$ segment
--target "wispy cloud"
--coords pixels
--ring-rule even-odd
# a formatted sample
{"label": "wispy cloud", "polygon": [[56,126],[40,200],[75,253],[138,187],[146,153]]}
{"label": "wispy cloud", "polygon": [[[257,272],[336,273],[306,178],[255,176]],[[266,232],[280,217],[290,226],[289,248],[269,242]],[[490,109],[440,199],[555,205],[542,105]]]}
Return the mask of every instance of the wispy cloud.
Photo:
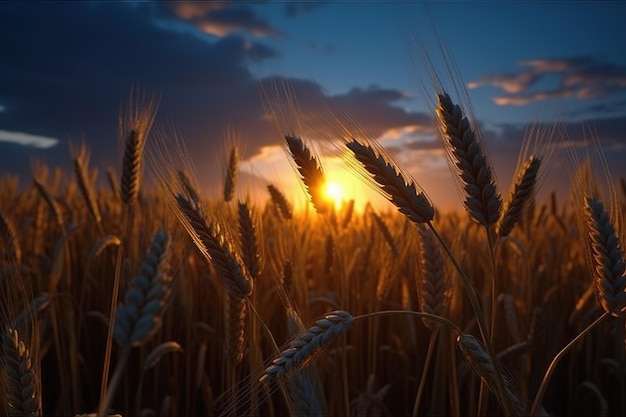
{"label": "wispy cloud", "polygon": [[[522,61],[517,64],[525,69],[513,74],[490,73],[469,83],[468,88],[476,88],[487,85],[501,89],[509,94],[494,97],[493,101],[499,105],[524,105],[534,102],[557,98],[595,99],[626,91],[626,66],[601,61],[591,57],[579,56],[559,59],[539,59]],[[556,79],[556,86],[550,86],[548,76]]]}
{"label": "wispy cloud", "polygon": [[281,32],[272,26],[264,19],[260,17],[256,11],[247,5],[239,2],[230,1],[224,1],[216,2],[212,1],[206,2],[184,1],[169,1],[171,2],[157,3],[158,7],[164,8],[179,18],[190,22],[206,33],[219,37],[223,37],[233,33],[244,31],[256,36],[280,36]]}
{"label": "wispy cloud", "polygon": [[21,132],[16,132],[10,131],[0,130],[0,142],[6,142],[13,143],[25,146],[33,147],[42,149],[46,149],[57,145],[59,141],[57,139],[41,136],[29,134]]}

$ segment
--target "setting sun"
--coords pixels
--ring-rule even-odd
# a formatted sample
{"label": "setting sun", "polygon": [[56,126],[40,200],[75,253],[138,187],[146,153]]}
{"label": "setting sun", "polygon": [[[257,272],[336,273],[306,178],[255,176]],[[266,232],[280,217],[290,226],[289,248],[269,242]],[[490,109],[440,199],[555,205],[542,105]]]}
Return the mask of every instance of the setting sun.
{"label": "setting sun", "polygon": [[341,186],[336,182],[328,182],[326,185],[326,189],[325,191],[328,199],[334,201],[335,206],[336,208],[340,207],[343,198],[343,194]]}

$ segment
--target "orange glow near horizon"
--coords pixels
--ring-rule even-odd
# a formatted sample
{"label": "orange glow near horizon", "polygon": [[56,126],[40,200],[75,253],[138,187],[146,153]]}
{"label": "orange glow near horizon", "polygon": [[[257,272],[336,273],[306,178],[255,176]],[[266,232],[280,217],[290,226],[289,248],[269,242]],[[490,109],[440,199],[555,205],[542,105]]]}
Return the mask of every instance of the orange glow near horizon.
{"label": "orange glow near horizon", "polygon": [[325,192],[329,200],[333,201],[336,209],[340,208],[343,197],[342,187],[336,182],[327,182]]}

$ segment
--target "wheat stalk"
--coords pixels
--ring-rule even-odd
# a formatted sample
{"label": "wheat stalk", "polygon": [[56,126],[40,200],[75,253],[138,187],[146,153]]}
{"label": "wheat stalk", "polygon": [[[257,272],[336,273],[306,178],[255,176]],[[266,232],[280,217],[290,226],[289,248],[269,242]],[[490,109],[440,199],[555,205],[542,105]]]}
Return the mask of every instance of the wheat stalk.
{"label": "wheat stalk", "polygon": [[94,196],[93,186],[88,176],[89,152],[84,144],[79,147],[74,158],[74,171],[80,192],[84,199],[88,209],[95,222],[99,225],[101,222],[101,216],[99,208]]}
{"label": "wheat stalk", "polygon": [[439,127],[444,138],[444,145],[454,165],[463,184],[465,193],[464,206],[472,218],[482,225],[489,226],[493,224],[499,219],[502,202],[492,172],[490,165],[473,129],[459,106],[454,104],[447,93],[439,93],[438,98],[438,104],[436,111],[439,121]]}
{"label": "wheat stalk", "polygon": [[231,201],[233,197],[236,184],[237,176],[237,172],[239,161],[239,152],[237,147],[233,146],[229,155],[229,159],[224,186],[223,194],[225,203]]}
{"label": "wheat stalk", "polygon": [[114,338],[120,346],[141,346],[157,332],[161,326],[164,310],[168,304],[172,289],[172,276],[170,272],[171,245],[169,235],[164,231],[159,231],[154,236],[148,252],[125,297],[124,302],[117,310],[114,329]]}
{"label": "wheat stalk", "polygon": [[4,214],[4,213],[0,211],[0,236],[2,236],[6,242],[10,256],[14,259],[16,264],[20,264],[22,257],[22,252],[17,233],[13,224]]}
{"label": "wheat stalk", "polygon": [[393,164],[381,155],[377,155],[372,147],[353,140],[346,145],[354,154],[355,158],[358,160],[380,188],[384,196],[397,207],[400,212],[404,214],[412,221],[416,223],[423,223],[432,220],[434,216],[434,209],[423,191],[418,192],[416,185],[413,181],[407,182],[405,178],[401,172],[395,168]]}
{"label": "wheat stalk", "polygon": [[20,338],[17,330],[9,328],[4,334],[2,346],[2,356],[4,367],[4,371],[8,379],[8,416],[13,417],[33,417],[41,415],[41,403],[38,390],[37,377],[35,370],[32,365],[29,349]]}
{"label": "wheat stalk", "polygon": [[182,194],[175,195],[176,205],[184,225],[196,245],[201,252],[214,266],[229,289],[230,294],[239,298],[244,298],[252,293],[253,282],[242,261],[232,247],[231,240],[217,223],[209,223],[204,213],[199,206],[195,204]]}
{"label": "wheat stalk", "polygon": [[298,170],[300,179],[304,185],[313,205],[318,213],[322,214],[327,212],[329,208],[329,202],[324,193],[324,188],[326,184],[325,176],[321,168],[317,158],[305,144],[301,138],[295,136],[287,135],[285,138],[291,156]]}
{"label": "wheat stalk", "polygon": [[257,226],[253,218],[253,214],[249,204],[245,201],[238,204],[239,224],[239,235],[242,251],[243,261],[252,279],[257,278],[261,272],[261,263],[260,248],[258,240],[259,234],[257,231]]}
{"label": "wheat stalk", "polygon": [[262,382],[281,378],[291,371],[295,371],[304,365],[311,357],[329,344],[334,339],[346,331],[351,325],[354,319],[348,312],[342,310],[339,310],[326,314],[323,318],[318,320],[304,332],[301,333],[290,342],[287,348],[280,352],[280,356],[272,361],[272,365],[266,368],[264,374],[259,380]]}
{"label": "wheat stalk", "polygon": [[122,201],[129,207],[135,203],[139,194],[143,161],[143,154],[149,133],[153,123],[157,105],[156,101],[152,99],[136,98],[131,96],[131,101],[127,114],[120,124],[119,128],[122,136],[126,136],[124,150],[121,179],[120,182]]}
{"label": "wheat stalk", "polygon": [[392,235],[387,224],[375,211],[370,211],[371,215],[378,228],[382,234],[384,239],[388,245],[394,258],[399,258],[399,252],[398,245],[396,241]]}
{"label": "wheat stalk", "polygon": [[280,192],[274,185],[270,184],[267,187],[269,194],[270,192],[271,199],[273,203],[279,210],[281,214],[284,219],[291,219],[293,215],[291,206],[282,192]]}
{"label": "wheat stalk", "polygon": [[595,264],[593,269],[596,295],[603,309],[608,313],[616,317],[623,317],[626,313],[626,283],[624,255],[614,228],[600,200],[594,197],[587,197],[585,201],[584,214],[589,230],[593,259]]}
{"label": "wheat stalk", "polygon": [[232,362],[236,364],[241,362],[243,358],[245,345],[246,311],[246,299],[234,294],[229,294],[227,300],[227,311],[225,315],[226,320],[228,337],[226,339],[226,350]]}
{"label": "wheat stalk", "polygon": [[[502,407],[505,408],[504,398],[500,398],[497,394],[497,376],[495,366],[500,366],[491,361],[489,355],[481,343],[475,337],[465,334],[461,334],[457,339],[457,343],[462,353],[464,358],[476,375],[483,379],[492,392],[496,394]],[[504,395],[512,407],[513,415],[520,416],[526,415],[524,407],[508,379],[503,377],[504,387]]]}
{"label": "wheat stalk", "polygon": [[[419,233],[420,235],[419,246],[420,272],[421,278],[418,283],[420,307],[422,312],[444,317],[447,315],[450,298],[451,288],[448,275],[446,274],[444,258],[441,249],[430,230],[423,225],[419,225]],[[427,319],[423,319],[423,323],[432,330],[441,327],[441,323]]]}
{"label": "wheat stalk", "polygon": [[500,237],[504,237],[508,235],[519,221],[521,217],[523,209],[534,195],[537,178],[542,159],[536,156],[531,156],[522,166],[518,172],[512,189],[508,197],[503,206],[502,216],[496,225],[496,232]]}

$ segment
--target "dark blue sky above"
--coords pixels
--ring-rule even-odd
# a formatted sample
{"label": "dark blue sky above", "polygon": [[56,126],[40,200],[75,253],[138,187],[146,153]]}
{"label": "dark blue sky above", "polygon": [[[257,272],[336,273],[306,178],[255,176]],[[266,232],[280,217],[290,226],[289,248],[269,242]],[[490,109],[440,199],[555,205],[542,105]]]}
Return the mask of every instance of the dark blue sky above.
{"label": "dark blue sky above", "polygon": [[[260,92],[274,91],[277,77],[283,77],[279,85],[288,85],[304,113],[322,114],[330,108],[347,112],[372,136],[383,138],[383,143],[396,153],[436,202],[437,192],[428,188],[427,171],[437,182],[447,173],[438,144],[427,139],[433,131],[426,99],[419,88],[420,65],[415,69],[408,55],[419,48],[412,40],[417,35],[431,55],[440,53],[432,42],[432,24],[445,37],[461,74],[501,177],[508,182],[524,132],[530,123],[566,122],[576,140],[581,124],[595,127],[613,170],[621,169],[626,135],[626,28],[623,22],[625,2],[443,2],[438,4],[408,3],[312,2],[293,3],[277,2],[90,2],[0,2],[0,170],[27,176],[33,159],[69,167],[69,142],[85,141],[91,149],[93,166],[119,166],[118,116],[133,87],[159,96],[158,124],[175,127],[193,156],[199,179],[215,178],[226,131],[235,130],[243,141],[244,159],[263,163],[269,151],[282,144],[281,127],[269,121]],[[15,139],[16,132],[53,139],[56,145],[42,148]],[[271,168],[275,175],[282,176],[281,168]],[[302,136],[314,136],[314,132],[304,129]],[[261,167],[252,171],[268,175]]]}

